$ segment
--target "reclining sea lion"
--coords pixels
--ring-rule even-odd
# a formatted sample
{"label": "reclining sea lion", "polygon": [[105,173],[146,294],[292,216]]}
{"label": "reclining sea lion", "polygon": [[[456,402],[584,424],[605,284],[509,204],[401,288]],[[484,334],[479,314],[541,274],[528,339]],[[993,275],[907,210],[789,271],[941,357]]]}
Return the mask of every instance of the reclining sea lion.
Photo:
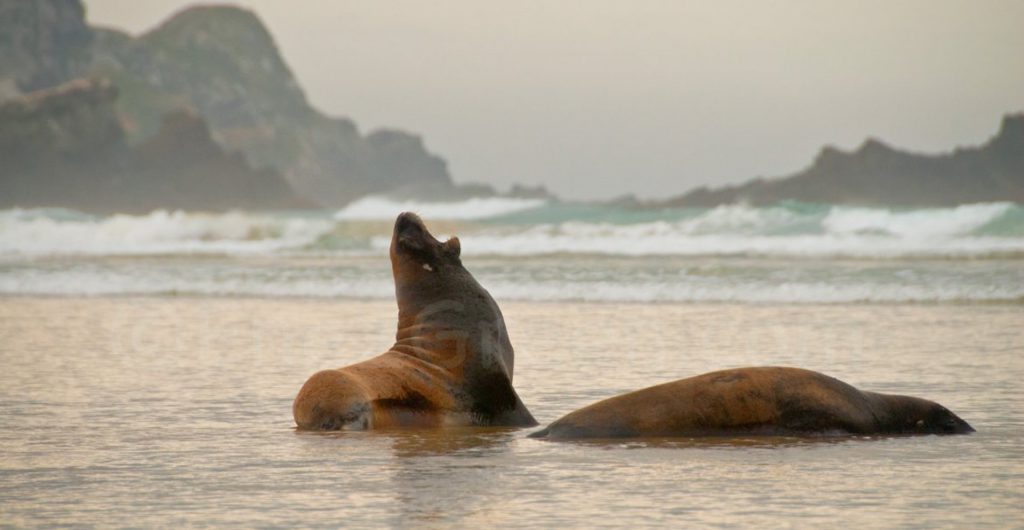
{"label": "reclining sea lion", "polygon": [[514,354],[500,310],[491,296],[461,264],[459,239],[453,237],[443,244],[433,237],[418,216],[412,213],[402,213],[395,222],[390,253],[399,311],[396,341],[390,350],[369,360],[339,369],[324,370],[311,376],[302,387],[293,403],[293,415],[298,428],[307,430],[372,429],[395,427],[429,427],[462,425],[531,426],[537,424],[512,387]]}
{"label": "reclining sea lion", "polygon": [[780,367],[754,367],[719,371],[650,387],[610,398],[572,412],[529,437],[553,439],[726,436],[735,435],[952,434],[974,432],[973,427],[938,403],[919,398],[861,391],[837,379],[810,370]]}

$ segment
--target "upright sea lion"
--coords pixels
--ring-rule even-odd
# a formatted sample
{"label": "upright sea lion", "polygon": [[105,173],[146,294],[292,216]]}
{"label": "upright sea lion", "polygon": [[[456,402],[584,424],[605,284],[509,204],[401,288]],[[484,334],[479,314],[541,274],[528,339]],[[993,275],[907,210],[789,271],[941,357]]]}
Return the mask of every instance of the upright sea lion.
{"label": "upright sea lion", "polygon": [[403,213],[396,219],[390,250],[391,261],[399,310],[396,342],[388,351],[372,359],[339,369],[324,370],[311,376],[300,390],[293,404],[293,415],[298,428],[310,430],[368,429],[391,427],[474,425],[505,426],[531,426],[537,424],[512,387],[514,354],[500,310],[491,296],[461,264],[459,239],[453,237],[443,244],[433,237],[418,216],[412,213]]}
{"label": "upright sea lion", "polygon": [[919,398],[861,391],[837,379],[809,370],[781,367],[751,367],[713,372],[647,388],[606,399],[570,413],[529,437],[555,439],[756,435],[855,434],[952,434],[974,432],[973,427],[938,403]]}

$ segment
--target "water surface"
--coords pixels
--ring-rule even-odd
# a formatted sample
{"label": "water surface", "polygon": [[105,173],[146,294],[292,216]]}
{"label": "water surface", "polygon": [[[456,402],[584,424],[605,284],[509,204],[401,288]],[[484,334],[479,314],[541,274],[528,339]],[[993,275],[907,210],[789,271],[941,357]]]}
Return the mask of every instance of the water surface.
{"label": "water surface", "polygon": [[653,440],[612,443],[559,443],[525,438],[532,429],[469,429],[315,434],[294,431],[290,403],[305,378],[316,370],[347,364],[377,354],[393,342],[396,309],[391,301],[287,298],[85,297],[0,297],[0,522],[18,526],[85,525],[147,527],[196,526],[387,526],[612,527],[664,525],[802,527],[835,523],[860,527],[1019,527],[1024,517],[1024,325],[1024,312],[1019,305],[933,304],[626,303],[502,302],[517,355],[515,386],[535,416],[544,424],[575,408],[620,392],[717,369],[749,365],[792,365],[823,371],[864,389],[918,395],[942,402],[979,430],[975,435],[944,437],[805,439]]}
{"label": "water surface", "polygon": [[391,299],[393,291],[387,254],[394,217],[402,210],[418,210],[436,235],[459,235],[467,264],[481,282],[501,301],[725,302],[830,303],[1024,303],[1024,205],[1009,202],[965,205],[953,208],[895,209],[788,203],[765,207],[727,205],[714,208],[639,209],[607,205],[562,203],[520,199],[472,199],[455,203],[410,203],[367,198],[340,211],[191,213],[159,211],[139,216],[94,216],[66,210],[0,210],[0,294],[69,295],[182,295],[359,298]]}

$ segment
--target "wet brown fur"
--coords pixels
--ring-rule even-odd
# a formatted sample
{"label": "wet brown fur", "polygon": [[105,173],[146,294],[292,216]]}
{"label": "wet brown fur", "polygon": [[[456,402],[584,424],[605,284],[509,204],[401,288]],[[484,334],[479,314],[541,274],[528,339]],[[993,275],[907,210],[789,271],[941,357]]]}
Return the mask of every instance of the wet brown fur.
{"label": "wet brown fur", "polygon": [[399,310],[399,320],[395,344],[386,352],[372,359],[342,368],[321,371],[310,377],[300,390],[293,404],[293,415],[298,428],[311,430],[374,429],[398,427],[433,427],[463,425],[537,425],[517,395],[511,385],[514,355],[500,311],[491,297],[461,265],[459,240],[455,237],[443,243],[434,239],[417,216],[406,212],[396,220],[391,249],[391,258]]}
{"label": "wet brown fur", "polygon": [[714,372],[655,386],[609,398],[568,414],[532,436],[543,438],[609,438],[677,436],[840,434],[948,434],[974,431],[968,424],[940,405],[924,399],[861,391],[837,379],[810,370],[782,367],[752,367]]}

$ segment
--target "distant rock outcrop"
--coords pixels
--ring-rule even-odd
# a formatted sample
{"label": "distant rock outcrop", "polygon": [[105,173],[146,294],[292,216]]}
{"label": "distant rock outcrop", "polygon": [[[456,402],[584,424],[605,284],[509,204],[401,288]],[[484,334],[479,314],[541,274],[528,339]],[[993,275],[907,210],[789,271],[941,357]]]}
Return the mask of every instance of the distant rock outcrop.
{"label": "distant rock outcrop", "polygon": [[270,170],[253,170],[239,154],[227,154],[212,140],[205,122],[194,113],[182,109],[167,115],[157,133],[137,146],[129,145],[114,109],[118,91],[109,81],[80,79],[54,88],[33,92],[0,104],[0,207],[69,207],[86,211],[142,213],[157,209],[222,210],[237,208],[254,209],[276,209],[309,206],[308,202],[299,199],[280,175]]}
{"label": "distant rock outcrop", "polygon": [[198,6],[181,11],[151,31],[136,37],[114,30],[90,28],[84,23],[84,9],[79,0],[3,0],[0,7],[0,97],[51,86],[82,76],[101,76],[110,79],[121,94],[115,105],[129,143],[136,143],[155,134],[165,113],[192,107],[208,122],[213,139],[229,149],[240,151],[255,167],[273,167],[282,173],[298,193],[324,206],[338,206],[364,195],[408,188],[439,190],[455,189],[443,160],[427,151],[419,136],[389,129],[363,135],[349,119],[327,117],[311,107],[268,32],[254,13],[234,6]]}
{"label": "distant rock outcrop", "polygon": [[715,189],[699,188],[679,197],[653,204],[660,207],[692,206],[703,207],[739,202],[761,205],[773,204],[783,200],[873,206],[905,206],[909,207],[950,206],[972,202],[1012,201],[1024,203],[1024,114],[1012,114],[1004,117],[997,135],[980,147],[958,148],[951,153],[932,155],[909,153],[892,148],[875,139],[869,139],[854,152],[844,152],[832,147],[823,148],[810,167],[789,177],[768,180],[758,179],[739,185]]}
{"label": "distant rock outcrop", "polygon": [[26,92],[54,86],[77,76],[91,61],[90,48],[93,36],[84,19],[84,9],[80,2],[73,0],[2,0],[0,4],[0,99]]}

